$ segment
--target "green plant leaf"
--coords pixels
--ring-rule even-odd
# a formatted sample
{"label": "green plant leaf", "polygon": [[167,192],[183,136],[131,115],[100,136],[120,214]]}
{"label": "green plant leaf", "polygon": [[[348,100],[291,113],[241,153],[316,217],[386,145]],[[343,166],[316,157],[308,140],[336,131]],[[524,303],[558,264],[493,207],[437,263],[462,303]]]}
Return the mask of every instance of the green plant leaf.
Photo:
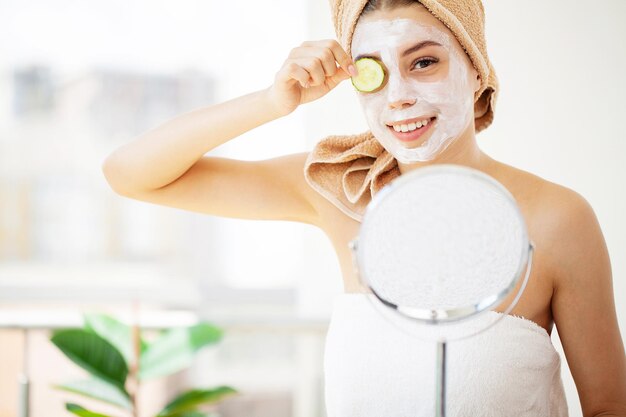
{"label": "green plant leaf", "polygon": [[79,329],[73,329],[69,330],[60,330],[55,332],[50,340],[72,361],[96,377],[104,380],[116,386],[125,392],[124,384],[128,373],[128,368],[120,352],[111,344],[100,336],[87,330]]}
{"label": "green plant leaf", "polygon": [[207,323],[200,323],[196,325],[188,328],[175,328],[167,331],[153,342],[149,344],[147,349],[141,356],[139,378],[143,380],[174,373],[191,365],[194,355],[198,350],[207,345],[215,343],[221,339],[223,333],[221,329]]}
{"label": "green plant leaf", "polygon": [[127,393],[121,390],[117,387],[99,379],[90,379],[86,380],[74,381],[62,384],[54,385],[53,386],[58,389],[79,394],[105,402],[129,410],[133,409]]}
{"label": "green plant leaf", "polygon": [[175,417],[221,417],[219,414],[215,413],[206,413],[198,411],[190,411],[192,412],[187,412],[180,414],[179,414]]}
{"label": "green plant leaf", "polygon": [[180,395],[163,408],[163,409],[156,417],[181,417],[181,413],[195,410],[199,405],[219,402],[226,397],[238,393],[235,389],[229,386],[220,386],[213,389],[196,389],[188,391]]}
{"label": "green plant leaf", "polygon": [[192,411],[190,412],[186,412],[182,414],[177,414],[176,417],[206,417],[217,416],[214,414],[209,414],[211,415],[202,412],[196,411]]}
{"label": "green plant leaf", "polygon": [[92,412],[76,404],[70,403],[66,403],[66,409],[72,413],[81,417],[110,417],[110,416],[98,413]]}
{"label": "green plant leaf", "polygon": [[[132,338],[132,328],[112,317],[105,314],[93,313],[84,314],[85,328],[99,335],[116,347],[123,356],[127,364],[132,364],[134,359],[133,343]],[[140,336],[140,351],[144,351],[147,346],[146,342]]]}

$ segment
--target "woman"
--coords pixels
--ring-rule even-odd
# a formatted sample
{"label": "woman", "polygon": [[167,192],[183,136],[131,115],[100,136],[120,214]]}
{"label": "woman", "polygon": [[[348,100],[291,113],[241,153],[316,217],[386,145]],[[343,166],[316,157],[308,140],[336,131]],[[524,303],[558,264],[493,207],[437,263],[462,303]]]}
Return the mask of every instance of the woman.
{"label": "woman", "polygon": [[[102,168],[112,188],[123,196],[192,211],[233,218],[298,221],[320,227],[332,241],[340,261],[346,294],[336,306],[328,333],[325,359],[327,415],[332,416],[423,415],[432,411],[430,376],[415,379],[415,355],[431,366],[434,362],[418,343],[377,325],[375,316],[362,301],[368,294],[355,277],[347,244],[357,233],[363,209],[378,190],[399,175],[430,164],[453,163],[480,169],[502,183],[517,200],[536,248],[529,283],[507,321],[465,344],[451,345],[450,367],[455,373],[449,379],[449,408],[453,415],[567,415],[560,375],[559,359],[549,341],[555,323],[578,391],[584,416],[626,415],[626,363],[613,300],[611,269],[605,242],[593,209],[579,193],[492,159],[478,148],[474,134],[491,124],[498,83],[485,51],[483,11],[481,1],[376,1],[331,1],[336,31],[341,43],[331,40],[305,42],[291,51],[269,88],[182,115],[146,133],[109,155]],[[358,92],[371,131],[351,136],[331,136],[318,143],[314,150],[256,162],[204,156],[208,151],[249,130],[294,111],[298,106],[322,97],[346,79],[359,77],[354,65],[358,55],[376,58],[386,70],[386,83],[373,93]],[[517,349],[520,355],[507,362],[507,354]],[[511,302],[511,296],[496,311],[502,311]]]}

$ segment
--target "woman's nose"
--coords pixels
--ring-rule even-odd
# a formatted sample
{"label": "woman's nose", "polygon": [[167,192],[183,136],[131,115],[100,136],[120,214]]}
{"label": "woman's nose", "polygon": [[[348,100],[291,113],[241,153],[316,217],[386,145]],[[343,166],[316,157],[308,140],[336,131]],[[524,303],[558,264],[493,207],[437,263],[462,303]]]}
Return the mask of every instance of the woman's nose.
{"label": "woman's nose", "polygon": [[390,101],[389,102],[389,108],[392,109],[400,109],[412,106],[416,102],[415,98],[411,99],[407,98],[401,98],[403,99],[398,99]]}
{"label": "woman's nose", "polygon": [[403,78],[401,74],[394,73],[389,74],[386,96],[388,103],[389,109],[393,110],[396,109],[401,109],[412,106],[416,101],[416,97],[407,90],[407,81]]}

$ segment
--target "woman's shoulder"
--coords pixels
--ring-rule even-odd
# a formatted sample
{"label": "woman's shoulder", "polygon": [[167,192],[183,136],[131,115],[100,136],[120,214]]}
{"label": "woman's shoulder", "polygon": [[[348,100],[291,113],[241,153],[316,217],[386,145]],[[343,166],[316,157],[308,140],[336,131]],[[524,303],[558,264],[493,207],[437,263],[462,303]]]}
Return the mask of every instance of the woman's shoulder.
{"label": "woman's shoulder", "polygon": [[497,161],[495,161],[495,167],[492,175],[506,187],[508,188],[520,204],[526,204],[537,214],[538,211],[546,214],[557,215],[564,215],[567,211],[579,209],[589,204],[585,198],[578,192],[573,189],[520,168]]}
{"label": "woman's shoulder", "polygon": [[587,199],[576,190],[521,169],[503,164],[499,168],[501,181],[512,193],[525,216],[531,238],[554,279],[555,286],[565,277],[571,276],[573,260],[590,256],[600,259],[606,249],[602,232],[596,214]]}
{"label": "woman's shoulder", "polygon": [[[590,203],[582,194],[571,188],[516,167],[498,162],[497,174],[496,178],[511,191],[529,221],[529,226],[536,235],[541,236],[542,243],[553,251],[563,252],[572,246],[566,243],[577,240],[582,236],[600,232],[598,221],[595,213]],[[559,255],[566,257],[572,254],[562,253]]]}

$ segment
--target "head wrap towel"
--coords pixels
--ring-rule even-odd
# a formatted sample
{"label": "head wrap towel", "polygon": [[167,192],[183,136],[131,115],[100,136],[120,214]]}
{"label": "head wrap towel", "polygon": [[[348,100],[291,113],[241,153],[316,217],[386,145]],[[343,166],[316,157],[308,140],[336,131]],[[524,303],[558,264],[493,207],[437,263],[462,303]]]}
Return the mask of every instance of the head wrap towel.
{"label": "head wrap towel", "polygon": [[[365,208],[373,196],[389,182],[400,175],[396,159],[386,151],[371,133],[371,131],[355,135],[329,136],[318,142],[307,158],[304,169],[304,176],[310,185],[352,218],[361,222]],[[475,130],[479,132],[489,126],[493,120],[498,88],[498,80],[487,55],[484,28],[485,13],[481,0],[418,0],[433,16],[440,20],[454,35],[467,54],[480,76],[481,84],[475,95]],[[333,22],[338,41],[350,56],[352,38],[360,13],[369,0],[329,0]]]}

